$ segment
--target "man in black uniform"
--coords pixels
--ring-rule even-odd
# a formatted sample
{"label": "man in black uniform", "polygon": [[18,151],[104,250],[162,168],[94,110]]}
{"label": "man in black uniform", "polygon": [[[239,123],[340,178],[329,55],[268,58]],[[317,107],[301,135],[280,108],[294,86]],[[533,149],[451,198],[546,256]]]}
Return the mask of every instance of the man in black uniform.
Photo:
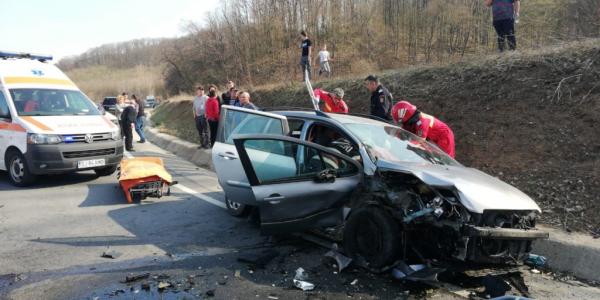
{"label": "man in black uniform", "polygon": [[370,104],[370,115],[378,117],[387,120],[392,120],[391,116],[392,102],[392,95],[386,88],[382,86],[377,77],[373,75],[370,75],[365,78],[365,84],[367,88],[371,93]]}
{"label": "man in black uniform", "polygon": [[132,124],[135,124],[137,115],[137,109],[135,103],[129,103],[123,110],[121,114],[121,129],[125,139],[125,147],[127,151],[134,151],[132,143],[133,138],[132,133]]}

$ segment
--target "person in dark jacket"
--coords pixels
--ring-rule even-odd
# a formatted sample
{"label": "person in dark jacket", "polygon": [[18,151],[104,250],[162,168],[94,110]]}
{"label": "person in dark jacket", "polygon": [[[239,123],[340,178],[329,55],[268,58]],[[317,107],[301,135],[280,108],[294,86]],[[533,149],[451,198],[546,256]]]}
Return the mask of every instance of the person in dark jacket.
{"label": "person in dark jacket", "polygon": [[146,115],[144,109],[145,105],[145,101],[142,99],[138,99],[135,94],[134,95],[133,93],[132,98],[136,103],[138,107],[138,111],[135,123],[135,129],[140,139],[137,143],[145,143],[146,139],[145,138],[144,130],[146,119]]}
{"label": "person in dark jacket", "polygon": [[492,7],[493,25],[496,31],[498,38],[498,51],[502,53],[505,49],[505,41],[507,41],[509,50],[516,50],[517,43],[515,33],[515,23],[518,23],[520,11],[520,0],[485,0],[485,4],[489,7]]}
{"label": "person in dark jacket", "polygon": [[233,90],[235,90],[235,84],[233,81],[229,80],[228,82],[227,80],[226,87],[227,91],[222,94],[221,97],[221,105],[225,104],[226,105],[234,105],[230,103],[237,98],[232,95],[232,93]]}
{"label": "person in dark jacket", "polygon": [[138,113],[135,102],[131,102],[126,105],[121,114],[121,129],[123,133],[125,140],[125,147],[127,151],[134,151],[133,146],[133,137],[132,133],[133,127],[136,122],[136,118]]}
{"label": "person in dark jacket", "polygon": [[378,117],[385,120],[391,121],[392,98],[392,94],[384,87],[382,85],[377,77],[373,75],[370,75],[365,78],[365,84],[367,88],[371,93],[370,104],[370,115]]}

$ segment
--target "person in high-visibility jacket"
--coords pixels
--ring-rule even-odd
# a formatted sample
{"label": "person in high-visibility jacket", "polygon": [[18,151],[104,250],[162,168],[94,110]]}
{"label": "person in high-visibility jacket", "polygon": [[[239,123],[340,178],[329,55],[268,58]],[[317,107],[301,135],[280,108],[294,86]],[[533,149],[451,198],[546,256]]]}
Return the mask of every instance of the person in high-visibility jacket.
{"label": "person in high-visibility jacket", "polygon": [[324,102],[323,109],[324,112],[347,114],[348,112],[348,107],[343,99],[344,95],[344,91],[340,88],[336,88],[331,92],[327,92],[323,90],[319,89],[315,89],[314,92],[315,97],[318,98]]}
{"label": "person in high-visibility jacket", "polygon": [[455,158],[455,146],[454,135],[450,127],[435,117],[428,115],[419,111],[416,106],[406,101],[400,101],[393,106],[392,111],[392,116],[395,122],[401,126],[404,129],[410,132],[428,140],[434,143],[451,157]]}

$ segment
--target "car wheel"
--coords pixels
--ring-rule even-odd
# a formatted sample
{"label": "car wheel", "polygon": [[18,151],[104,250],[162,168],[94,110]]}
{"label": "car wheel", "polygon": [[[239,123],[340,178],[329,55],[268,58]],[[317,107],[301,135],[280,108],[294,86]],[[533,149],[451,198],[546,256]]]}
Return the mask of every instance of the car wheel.
{"label": "car wheel", "polygon": [[19,151],[14,150],[7,154],[6,166],[8,167],[9,179],[12,185],[19,187],[25,187],[30,185],[36,180],[36,176],[30,172],[25,158]]}
{"label": "car wheel", "polygon": [[351,214],[345,225],[343,240],[344,249],[347,255],[357,261],[364,261],[370,269],[377,270],[389,266],[395,262],[400,252],[401,239],[400,238],[400,227],[390,214],[378,207],[366,207],[359,208]]}
{"label": "car wheel", "polygon": [[118,165],[114,165],[112,166],[96,169],[94,169],[94,172],[99,176],[108,176],[113,174],[117,169]]}
{"label": "car wheel", "polygon": [[232,201],[227,197],[226,196],[225,201],[227,210],[230,215],[237,217],[243,217],[247,216],[250,212],[251,210],[251,206],[246,205],[233,201]]}

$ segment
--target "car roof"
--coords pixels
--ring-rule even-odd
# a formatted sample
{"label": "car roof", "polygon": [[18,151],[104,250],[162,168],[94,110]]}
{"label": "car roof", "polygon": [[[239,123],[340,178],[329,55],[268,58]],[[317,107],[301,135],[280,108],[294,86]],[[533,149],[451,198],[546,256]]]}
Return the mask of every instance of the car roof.
{"label": "car roof", "polygon": [[384,125],[389,125],[388,123],[373,119],[367,116],[354,115],[348,114],[327,113],[321,112],[317,113],[316,111],[307,110],[303,111],[289,110],[282,110],[280,111],[272,111],[272,113],[283,115],[287,117],[307,118],[320,120],[323,121],[327,121],[334,120],[343,125],[350,124],[361,124]]}
{"label": "car roof", "polygon": [[28,88],[44,86],[58,86],[69,89],[77,89],[74,83],[61,71],[54,65],[36,60],[20,58],[4,58],[0,60],[0,83],[13,88]]}

